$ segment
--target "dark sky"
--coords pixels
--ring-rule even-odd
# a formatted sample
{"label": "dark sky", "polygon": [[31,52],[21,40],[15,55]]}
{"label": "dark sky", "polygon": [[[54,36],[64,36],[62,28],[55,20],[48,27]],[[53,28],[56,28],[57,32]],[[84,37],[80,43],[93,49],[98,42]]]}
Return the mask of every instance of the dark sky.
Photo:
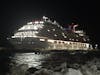
{"label": "dark sky", "polygon": [[94,0],[95,1],[87,0],[64,0],[66,1],[60,0],[56,1],[52,0],[48,1],[50,0],[45,1],[41,0],[42,1],[32,0],[34,1],[26,0],[28,1],[22,0],[18,1],[18,0],[17,1],[13,0],[14,1],[8,0],[9,1],[4,0],[6,1],[2,0],[4,1],[0,2],[1,21],[0,28],[0,35],[4,36],[7,35],[7,36],[11,35],[11,31],[12,32],[22,25],[25,24],[33,19],[37,17],[37,18],[41,18],[44,14],[45,15],[51,18],[57,20],[55,21],[59,22],[62,26],[67,27],[65,26],[73,21],[78,22],[76,23],[80,24],[80,27],[84,29],[89,35],[91,39],[95,42],[99,43],[100,42],[99,37],[100,39],[99,32],[99,3]]}

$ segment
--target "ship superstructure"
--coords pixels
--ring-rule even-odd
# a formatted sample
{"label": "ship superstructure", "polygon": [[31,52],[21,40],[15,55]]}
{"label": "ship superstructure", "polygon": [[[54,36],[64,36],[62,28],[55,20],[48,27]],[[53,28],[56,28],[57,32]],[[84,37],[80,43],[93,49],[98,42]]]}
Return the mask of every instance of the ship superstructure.
{"label": "ship superstructure", "polygon": [[89,42],[89,39],[82,30],[77,30],[76,32],[75,27],[76,29],[77,25],[69,25],[69,28],[67,29],[64,28],[55,21],[52,22],[48,17],[43,16],[43,18],[41,20],[32,22],[29,22],[25,25],[24,25],[15,32],[13,36],[12,35],[10,39],[9,39],[12,44],[13,44],[16,49],[25,49],[36,50],[34,49],[38,50],[36,49],[41,50],[92,50],[92,46]]}

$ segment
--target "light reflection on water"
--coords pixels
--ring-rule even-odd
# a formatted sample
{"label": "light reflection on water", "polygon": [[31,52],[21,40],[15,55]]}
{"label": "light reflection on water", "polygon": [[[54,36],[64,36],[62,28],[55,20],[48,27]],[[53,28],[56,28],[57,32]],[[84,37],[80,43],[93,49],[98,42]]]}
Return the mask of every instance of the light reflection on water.
{"label": "light reflection on water", "polygon": [[[23,74],[18,74],[23,72],[18,71],[21,69],[23,71],[24,69],[25,73],[26,73],[26,72],[29,68],[34,67],[37,69],[39,69],[33,73],[37,73],[39,74],[38,75],[44,72],[45,73],[50,73],[48,74],[44,74],[47,75],[100,75],[100,71],[99,69],[100,67],[98,67],[100,64],[100,60],[98,58],[97,56],[96,58],[97,52],[96,55],[91,53],[92,54],[90,55],[95,55],[93,56],[89,56],[90,54],[86,53],[88,54],[78,53],[70,54],[67,52],[57,52],[44,54],[38,53],[40,54],[36,54],[34,52],[30,53],[15,53],[13,57],[11,58],[11,62],[17,63],[14,65],[18,65],[18,67],[15,66],[15,68],[12,68],[11,71],[13,71],[11,75],[15,75],[17,73],[18,73],[17,75],[25,75]],[[28,66],[27,68],[27,65],[25,69],[25,65],[21,66],[21,64],[27,64]],[[81,63],[81,62],[85,62],[86,63]],[[33,74],[36,75],[37,75],[37,74]]]}
{"label": "light reflection on water", "polygon": [[16,53],[12,59],[12,62],[15,62],[17,65],[26,64],[29,66],[27,67],[33,67],[40,68],[41,67],[41,63],[44,61],[41,59],[44,59],[48,56],[46,55],[41,54],[29,53]]}

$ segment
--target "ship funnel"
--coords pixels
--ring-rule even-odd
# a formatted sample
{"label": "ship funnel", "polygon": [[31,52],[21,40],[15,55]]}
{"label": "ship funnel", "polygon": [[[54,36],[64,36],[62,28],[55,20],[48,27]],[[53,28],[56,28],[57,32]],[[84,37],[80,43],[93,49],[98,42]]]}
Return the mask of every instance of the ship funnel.
{"label": "ship funnel", "polygon": [[77,24],[73,26],[73,30],[75,33],[76,29],[75,28],[79,25]]}
{"label": "ship funnel", "polygon": [[79,25],[77,24],[72,23],[72,24],[68,26],[68,29],[74,32],[77,30],[75,28]]}

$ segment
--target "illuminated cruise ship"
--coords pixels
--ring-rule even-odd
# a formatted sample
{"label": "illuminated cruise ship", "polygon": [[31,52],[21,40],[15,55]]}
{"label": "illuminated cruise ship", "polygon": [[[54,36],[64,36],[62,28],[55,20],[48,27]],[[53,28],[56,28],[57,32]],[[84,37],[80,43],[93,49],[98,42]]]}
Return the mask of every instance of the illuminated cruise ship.
{"label": "illuminated cruise ship", "polygon": [[75,28],[79,25],[74,25],[73,23],[70,25],[69,26],[67,29],[64,28],[55,21],[51,21],[48,17],[43,16],[43,18],[37,21],[38,20],[31,22],[29,22],[25,25],[24,25],[15,32],[13,36],[12,35],[10,39],[9,37],[9,40],[15,48],[16,49],[22,49],[37,50],[92,50],[92,46],[89,42],[89,39],[87,35],[81,30],[75,30]]}

